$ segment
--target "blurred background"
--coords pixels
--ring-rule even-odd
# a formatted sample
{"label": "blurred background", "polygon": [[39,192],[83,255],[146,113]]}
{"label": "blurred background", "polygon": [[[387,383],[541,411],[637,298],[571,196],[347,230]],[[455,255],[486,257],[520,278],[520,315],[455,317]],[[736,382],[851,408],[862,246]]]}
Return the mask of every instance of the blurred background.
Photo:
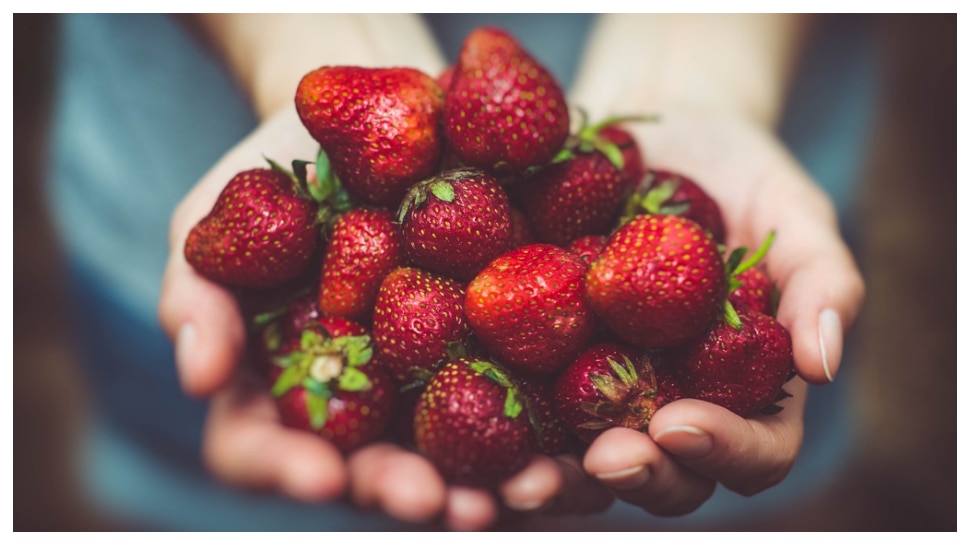
{"label": "blurred background", "polygon": [[[957,15],[873,15],[833,17],[835,26],[865,28],[879,64],[878,88],[871,94],[874,130],[861,163],[861,192],[844,214],[852,214],[854,227],[849,236],[867,282],[867,301],[852,337],[853,351],[839,378],[852,393],[851,404],[857,424],[849,460],[833,483],[783,514],[710,528],[719,530],[832,531],[955,531],[957,527],[956,320],[956,193]],[[77,447],[92,400],[80,372],[66,301],[64,259],[44,202],[47,132],[54,81],[56,15],[14,15],[14,338],[14,531],[137,530],[140,526],[99,511],[82,492]],[[816,62],[840,53],[837,41]]]}

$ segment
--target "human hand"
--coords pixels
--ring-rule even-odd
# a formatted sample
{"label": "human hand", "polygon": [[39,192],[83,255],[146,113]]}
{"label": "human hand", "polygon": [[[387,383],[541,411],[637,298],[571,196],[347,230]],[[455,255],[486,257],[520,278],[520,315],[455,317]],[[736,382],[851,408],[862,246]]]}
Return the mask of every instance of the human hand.
{"label": "human hand", "polygon": [[606,509],[613,495],[583,473],[576,458],[535,456],[529,466],[499,486],[496,494],[485,490],[448,485],[427,459],[392,443],[376,443],[357,450],[346,459],[335,446],[316,436],[284,427],[265,381],[249,366],[243,365],[246,328],[235,298],[229,290],[198,275],[184,259],[183,248],[188,232],[211,208],[223,186],[238,172],[258,165],[263,154],[285,165],[292,159],[315,157],[317,145],[306,133],[292,108],[284,108],[228,153],[193,188],[173,213],[170,229],[170,254],[163,282],[158,315],[165,331],[175,343],[178,373],[184,390],[192,396],[212,398],[203,436],[203,459],[214,475],[228,483],[244,488],[278,492],[303,501],[316,502],[347,497],[362,508],[377,508],[402,521],[423,522],[441,518],[448,528],[466,530],[486,528],[499,518],[500,503],[517,511],[578,512]]}
{"label": "human hand", "polygon": [[789,472],[801,445],[807,383],[824,384],[835,379],[841,359],[843,334],[857,316],[864,293],[863,280],[839,233],[833,204],[768,129],[737,114],[687,105],[661,110],[661,123],[632,127],[644,151],[649,167],[680,172],[698,182],[721,206],[728,233],[727,248],[758,247],[770,231],[778,233],[764,263],[782,294],[777,319],[791,332],[797,377],[784,386],[794,396],[780,403],[783,412],[744,419],[720,407],[696,400],[679,400],[659,410],[650,423],[649,436],[627,429],[608,430],[591,445],[584,459],[584,468],[616,491],[618,497],[657,515],[678,515],[694,511],[712,495],[717,482],[742,495],[752,495],[780,482]]}

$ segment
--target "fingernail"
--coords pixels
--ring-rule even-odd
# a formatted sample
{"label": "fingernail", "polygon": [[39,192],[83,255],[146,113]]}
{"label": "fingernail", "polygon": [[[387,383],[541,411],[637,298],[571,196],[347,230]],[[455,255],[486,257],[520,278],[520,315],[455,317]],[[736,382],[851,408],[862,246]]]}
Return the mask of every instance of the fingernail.
{"label": "fingernail", "polygon": [[710,435],[700,429],[693,426],[671,426],[661,431],[654,436],[654,440],[664,449],[677,456],[684,458],[700,458],[710,453],[713,447],[713,441]]}
{"label": "fingernail", "polygon": [[176,337],[175,348],[176,364],[180,374],[184,377],[185,370],[194,348],[197,337],[197,332],[193,323],[189,322],[182,325],[179,330]]}
{"label": "fingernail", "polygon": [[614,472],[596,474],[597,478],[612,487],[623,490],[631,489],[639,487],[646,483],[649,478],[649,469],[645,466],[638,466]]}
{"label": "fingernail", "polygon": [[841,363],[842,341],[842,330],[841,319],[836,311],[830,308],[824,310],[819,314],[818,325],[818,333],[821,358],[824,372],[829,383],[833,381]]}
{"label": "fingernail", "polygon": [[543,506],[546,503],[544,501],[538,500],[519,502],[506,500],[505,502],[506,506],[513,510],[518,511],[531,511],[536,510]]}

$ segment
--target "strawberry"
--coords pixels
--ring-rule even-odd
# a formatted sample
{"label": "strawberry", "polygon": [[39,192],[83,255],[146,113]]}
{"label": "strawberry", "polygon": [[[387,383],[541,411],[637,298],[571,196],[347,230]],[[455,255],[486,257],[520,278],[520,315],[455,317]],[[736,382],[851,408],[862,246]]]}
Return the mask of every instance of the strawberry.
{"label": "strawberry", "polygon": [[644,177],[647,171],[641,150],[633,135],[617,124],[608,124],[598,130],[598,136],[617,146],[622,156],[622,174],[624,182],[631,187],[636,187]]}
{"label": "strawberry", "polygon": [[581,257],[587,263],[592,263],[599,255],[606,245],[608,238],[602,235],[590,235],[576,239],[570,243],[567,250]]}
{"label": "strawberry", "polygon": [[523,170],[530,166],[544,164],[553,158],[566,140],[569,130],[569,115],[565,98],[555,78],[507,33],[499,29],[486,27],[474,30],[466,38],[461,49],[450,87],[445,97],[444,116],[444,134],[460,158],[467,165],[490,169],[506,164],[514,170]]}
{"label": "strawberry", "polygon": [[261,168],[238,173],[228,183],[218,197],[211,211],[192,228],[185,241],[184,252],[185,258],[200,275],[227,286],[264,288],[278,285],[296,278],[307,269],[317,248],[318,232],[317,215],[319,206],[298,188],[297,182],[286,173],[278,170]]}
{"label": "strawberry", "polygon": [[526,372],[553,373],[569,363],[590,341],[594,332],[594,319],[585,299],[584,278],[588,267],[579,257],[563,249],[547,244],[534,244],[515,249],[495,259],[467,286],[465,311],[474,331],[486,350],[506,364]]}
{"label": "strawberry", "polygon": [[485,360],[461,359],[448,363],[434,375],[422,394],[415,409],[414,429],[417,449],[430,459],[449,482],[471,486],[492,487],[524,468],[531,457],[530,425],[524,399],[511,380],[507,371],[495,363]]}
{"label": "strawberry", "polygon": [[381,282],[390,271],[404,264],[404,254],[400,230],[390,211],[357,208],[339,217],[330,232],[326,253],[323,260],[319,291],[319,309],[325,314],[361,321],[368,321],[371,316]]}
{"label": "strawberry", "polygon": [[541,169],[514,189],[516,202],[530,221],[539,241],[564,247],[577,238],[588,235],[604,235],[614,226],[618,213],[633,187],[623,183],[622,172],[601,152],[579,154],[570,159],[551,164]]}
{"label": "strawberry", "polygon": [[320,315],[317,303],[317,296],[315,292],[306,291],[281,304],[279,307],[253,316],[251,320],[251,331],[248,337],[249,345],[255,361],[262,371],[267,372],[273,367],[272,358],[279,350],[284,340],[298,338],[301,332],[319,319]]}
{"label": "strawberry", "polygon": [[591,264],[587,278],[587,291],[590,305],[614,333],[624,341],[643,348],[665,348],[675,346],[703,334],[724,302],[726,283],[724,265],[715,242],[701,226],[686,218],[668,215],[649,215],[636,217],[615,232],[597,259]]}
{"label": "strawberry", "polygon": [[738,312],[738,326],[731,325],[726,317],[718,319],[707,335],[679,350],[680,356],[674,370],[676,380],[687,397],[703,400],[722,406],[743,417],[748,417],[770,406],[782,396],[786,396],[782,388],[793,372],[793,359],[791,338],[787,329],[768,315],[746,309]]}
{"label": "strawberry", "polygon": [[403,201],[398,215],[409,261],[420,267],[464,280],[472,278],[489,262],[509,249],[511,222],[508,198],[495,178],[478,169],[457,169],[442,173],[412,187]]}
{"label": "strawberry", "polygon": [[297,111],[305,127],[330,158],[335,174],[350,194],[365,203],[395,208],[411,185],[431,175],[439,163],[443,145],[443,138],[439,128],[443,106],[443,92],[430,76],[412,68],[366,68],[351,66],[324,66],[306,74],[299,83],[295,99]]}
{"label": "strawberry", "polygon": [[283,340],[275,352],[272,391],[284,425],[317,433],[346,453],[372,440],[382,432],[391,413],[396,393],[383,371],[371,362],[373,351],[370,337],[362,326],[339,317],[320,317],[301,332]]}
{"label": "strawberry", "polygon": [[650,421],[657,410],[677,397],[676,391],[662,391],[653,365],[649,357],[634,350],[617,344],[603,343],[593,346],[581,354],[557,379],[554,386],[556,409],[566,425],[578,439],[589,444],[604,431],[614,427],[626,427],[646,433]]}
{"label": "strawberry", "polygon": [[446,361],[466,342],[471,330],[463,311],[465,293],[461,284],[454,280],[423,270],[405,267],[396,269],[387,275],[380,286],[376,302],[372,329],[377,352],[385,369],[397,383],[402,384],[421,378],[430,378],[439,363]]}
{"label": "strawberry", "polygon": [[529,413],[530,424],[532,428],[532,444],[535,451],[546,455],[553,456],[567,451],[569,440],[569,436],[556,410],[554,397],[552,380],[548,376],[520,374],[512,377],[515,384],[523,395],[527,403],[526,407]]}
{"label": "strawberry", "polygon": [[774,304],[773,299],[774,287],[763,267],[752,267],[736,276],[740,286],[730,292],[728,300],[736,310],[748,309],[774,316]]}
{"label": "strawberry", "polygon": [[675,214],[691,219],[710,231],[715,240],[722,245],[725,241],[726,231],[719,205],[696,182],[682,175],[663,170],[655,170],[650,172],[639,189],[627,202],[621,221],[626,222],[634,215],[643,213],[654,214]]}
{"label": "strawberry", "polygon": [[446,92],[450,89],[454,76],[455,69],[454,65],[447,67],[437,76],[436,81],[441,89]]}

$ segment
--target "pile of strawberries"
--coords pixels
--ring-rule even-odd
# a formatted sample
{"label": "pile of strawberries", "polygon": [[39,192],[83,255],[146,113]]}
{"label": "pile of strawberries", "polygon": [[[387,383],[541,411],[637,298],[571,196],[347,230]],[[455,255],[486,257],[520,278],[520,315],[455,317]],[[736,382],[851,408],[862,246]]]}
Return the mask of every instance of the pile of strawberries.
{"label": "pile of strawberries", "polygon": [[724,251],[725,230],[718,205],[696,183],[677,173],[647,170],[636,141],[618,122],[642,122],[641,118],[620,118],[570,129],[570,113],[560,87],[549,72],[504,31],[482,27],[466,37],[458,62],[436,80],[415,69],[326,66],[306,74],[296,90],[296,107],[303,124],[322,149],[317,159],[239,173],[226,186],[209,215],[198,223],[187,238],[184,255],[198,273],[235,290],[251,322],[251,351],[276,399],[284,424],[316,433],[346,451],[379,438],[416,447],[452,482],[489,487],[523,468],[534,451],[551,455],[582,448],[604,430],[619,425],[645,432],[654,413],[667,402],[686,397],[717,403],[743,416],[774,410],[793,369],[790,334],[773,319],[773,286],[759,263],[772,239],[748,257],[744,248]]}

